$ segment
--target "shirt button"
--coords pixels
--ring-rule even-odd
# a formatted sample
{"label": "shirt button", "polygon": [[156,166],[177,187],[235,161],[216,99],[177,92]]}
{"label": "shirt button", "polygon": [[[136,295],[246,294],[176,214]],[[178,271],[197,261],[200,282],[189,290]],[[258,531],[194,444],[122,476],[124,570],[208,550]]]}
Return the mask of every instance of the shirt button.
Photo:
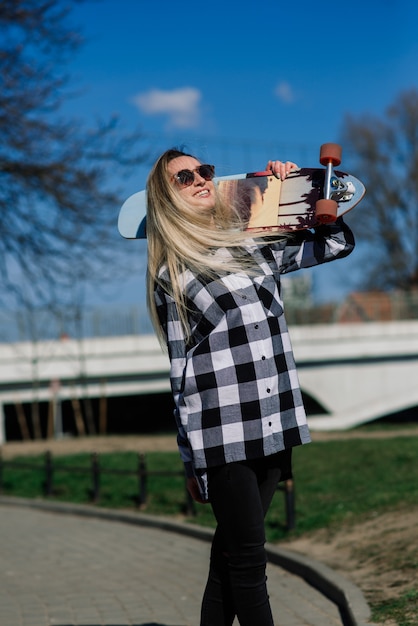
{"label": "shirt button", "polygon": [[263,360],[267,359],[266,358],[264,355],[260,358]]}
{"label": "shirt button", "polygon": [[254,328],[257,329],[259,328],[259,325],[257,324],[255,324]]}
{"label": "shirt button", "polygon": [[267,393],[270,393],[272,391],[270,390],[272,389],[268,388],[266,389]]}

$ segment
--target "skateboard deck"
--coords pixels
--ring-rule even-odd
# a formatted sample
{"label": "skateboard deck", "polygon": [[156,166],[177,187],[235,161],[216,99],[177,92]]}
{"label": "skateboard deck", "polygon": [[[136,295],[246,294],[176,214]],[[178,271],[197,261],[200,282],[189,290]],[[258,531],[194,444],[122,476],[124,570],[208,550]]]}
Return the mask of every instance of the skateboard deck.
{"label": "skateboard deck", "polygon": [[[242,218],[246,229],[251,234],[263,234],[287,232],[311,228],[320,224],[330,222],[351,210],[361,201],[365,193],[365,187],[358,179],[344,172],[333,169],[333,164],[328,164],[326,168],[300,168],[291,172],[283,182],[270,172],[255,172],[214,178],[214,182],[227,202],[236,207]],[[118,228],[121,235],[127,239],[146,238],[146,190],[131,195],[121,207],[118,222]],[[330,201],[335,210],[333,215],[320,215],[319,207],[324,201],[328,210]]]}

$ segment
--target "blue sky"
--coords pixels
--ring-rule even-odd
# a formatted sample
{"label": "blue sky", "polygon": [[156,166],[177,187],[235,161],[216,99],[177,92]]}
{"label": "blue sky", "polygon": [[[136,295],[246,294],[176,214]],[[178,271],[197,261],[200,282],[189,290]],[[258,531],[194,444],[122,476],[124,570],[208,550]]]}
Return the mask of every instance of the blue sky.
{"label": "blue sky", "polygon": [[[144,134],[144,143],[157,154],[173,144],[184,144],[198,156],[216,164],[219,175],[263,168],[269,158],[291,159],[305,166],[316,166],[320,143],[339,140],[346,114],[357,117],[366,113],[380,116],[402,91],[418,86],[418,3],[414,0],[369,0],[344,2],[280,2],[276,0],[261,2],[181,2],[145,0],[88,0],[79,5],[75,4],[71,19],[87,40],[68,66],[72,87],[82,88],[82,93],[67,105],[66,112],[90,121],[119,114],[122,128],[129,130],[140,128]],[[318,268],[317,293],[336,293],[350,282],[342,279],[347,269],[342,267],[331,274]],[[145,186],[148,164],[123,183],[126,197]],[[352,214],[350,224],[354,227],[359,214],[357,209]]]}

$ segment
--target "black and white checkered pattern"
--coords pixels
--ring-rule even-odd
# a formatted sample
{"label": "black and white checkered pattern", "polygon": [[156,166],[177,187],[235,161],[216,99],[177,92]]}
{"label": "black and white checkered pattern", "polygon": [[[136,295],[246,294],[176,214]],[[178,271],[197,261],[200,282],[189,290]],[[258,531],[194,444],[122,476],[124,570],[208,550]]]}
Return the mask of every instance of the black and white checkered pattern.
{"label": "black and white checkered pattern", "polygon": [[[201,475],[206,468],[230,462],[267,456],[310,441],[310,437],[280,293],[280,275],[347,256],[355,246],[351,230],[339,219],[337,224],[319,227],[315,231],[299,231],[296,235],[278,242],[248,243],[246,253],[251,254],[259,269],[257,275],[249,276],[244,273],[227,274],[213,281],[186,271],[183,277],[190,308],[189,321],[193,339],[186,345],[174,300],[159,285],[156,289],[155,296],[159,317],[166,335],[171,367],[171,384],[175,402],[179,448],[188,475]],[[233,254],[229,249],[216,251],[227,258]],[[167,278],[163,267],[160,278]]]}

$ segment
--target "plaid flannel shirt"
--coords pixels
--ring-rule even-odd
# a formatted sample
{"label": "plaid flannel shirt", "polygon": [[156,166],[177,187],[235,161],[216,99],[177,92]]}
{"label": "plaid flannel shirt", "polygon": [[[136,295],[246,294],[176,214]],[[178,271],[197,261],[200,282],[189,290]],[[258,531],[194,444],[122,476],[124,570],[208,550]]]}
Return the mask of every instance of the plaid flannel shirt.
{"label": "plaid flannel shirt", "polygon": [[[179,319],[175,302],[161,286],[157,285],[154,294],[160,321],[166,336],[171,368],[170,377],[175,406],[179,448],[188,476],[196,475],[204,492],[204,476],[206,468],[226,463],[270,455],[310,441],[310,437],[280,292],[280,275],[347,256],[354,247],[353,234],[339,218],[335,224],[319,227],[314,231],[299,231],[293,236],[278,241],[248,242],[244,250],[252,256],[260,271],[253,276],[242,273],[225,274],[213,280],[186,271],[183,276],[190,312],[191,341],[186,342]],[[223,248],[215,252],[226,258],[233,255],[232,250]],[[160,271],[160,278],[168,280],[165,266]]]}

